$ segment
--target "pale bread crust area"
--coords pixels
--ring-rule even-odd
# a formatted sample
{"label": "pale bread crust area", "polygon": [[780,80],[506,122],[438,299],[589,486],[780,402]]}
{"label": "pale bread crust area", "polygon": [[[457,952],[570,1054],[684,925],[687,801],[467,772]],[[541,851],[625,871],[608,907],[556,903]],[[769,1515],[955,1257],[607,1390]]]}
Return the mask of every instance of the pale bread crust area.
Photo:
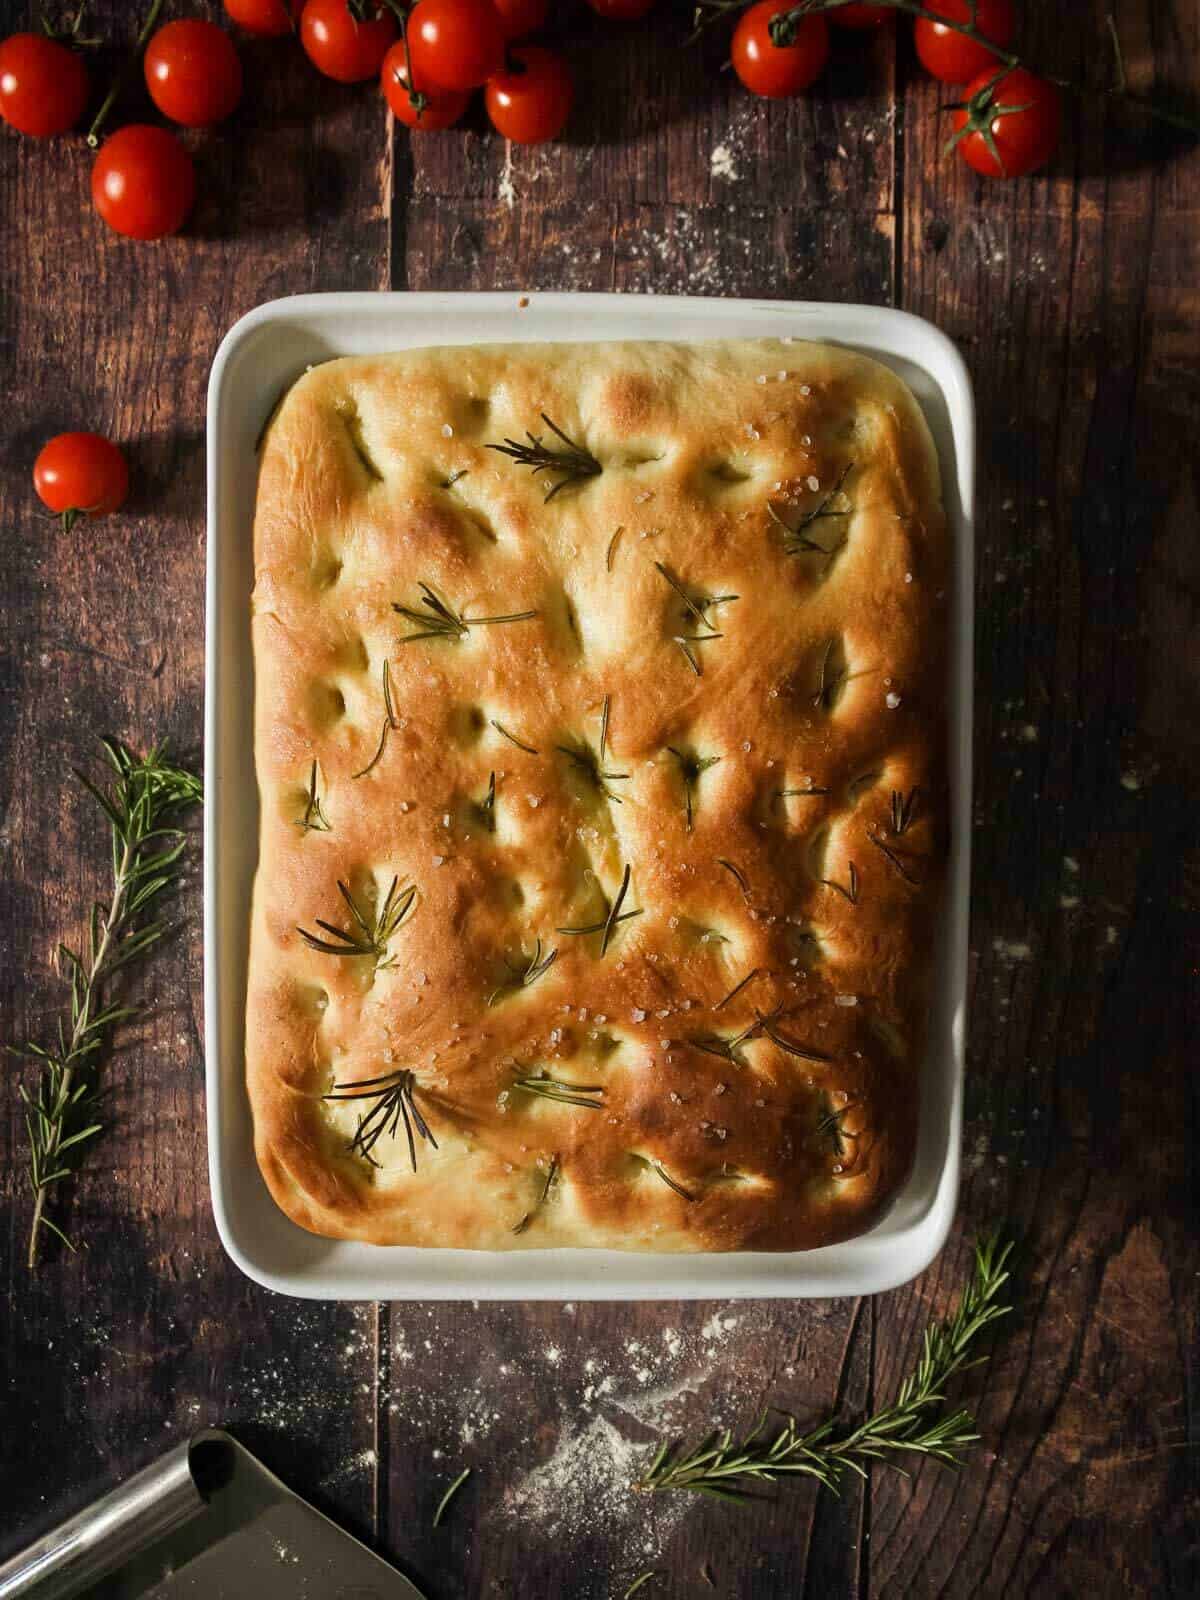
{"label": "pale bread crust area", "polygon": [[[264,440],[255,529],[256,758],[262,813],[248,983],[247,1066],[259,1165],[279,1206],[309,1231],[379,1243],[499,1249],[586,1246],[659,1251],[807,1249],[861,1233],[886,1208],[913,1161],[932,946],[945,851],[946,541],[935,452],[915,400],[889,370],[846,350],[768,339],[760,342],[460,347],[334,361],[311,370],[287,395]],[[417,1103],[439,1144],[418,1143],[414,1175],[403,1132],[374,1146],[377,1170],[348,1147],[368,1100],[332,1105],[329,1088],[412,1068]],[[417,888],[413,911],[389,942],[390,967],[309,949],[297,929],[350,924],[338,879],[366,901],[396,878]],[[543,411],[600,461],[604,471],[543,502],[550,481],[484,446],[546,430]],[[395,602],[419,609],[423,581],[466,619],[536,610],[536,618],[413,643]],[[513,1089],[516,1077],[544,1072],[560,1082],[604,1086],[599,1110],[562,1104]],[[604,697],[610,704],[605,795],[556,747],[598,744]],[[631,885],[612,943],[555,931],[603,919],[629,864]],[[833,553],[785,553],[786,531],[819,506],[847,468],[841,495],[802,533]],[[702,629],[655,567],[660,561],[696,599],[723,595]],[[690,833],[681,765],[672,751],[721,759],[695,779]],[[329,832],[299,827],[312,760]],[[361,777],[381,739],[383,662],[388,661],[396,719],[377,764]],[[694,1043],[750,1030],[735,1064]],[[515,983],[540,941],[555,964],[527,988]],[[917,789],[910,822],[897,837],[890,803]],[[696,645],[698,677],[676,637],[710,631],[721,636]],[[494,832],[480,807],[495,773]]]}

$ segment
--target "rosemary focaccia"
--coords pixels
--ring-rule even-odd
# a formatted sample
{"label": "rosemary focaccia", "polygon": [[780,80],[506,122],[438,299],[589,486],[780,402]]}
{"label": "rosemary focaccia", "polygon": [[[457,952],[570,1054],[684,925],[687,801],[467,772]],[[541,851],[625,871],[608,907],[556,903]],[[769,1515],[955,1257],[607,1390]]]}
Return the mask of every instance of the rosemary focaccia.
{"label": "rosemary focaccia", "polygon": [[502,1250],[574,1245],[648,1251],[794,1250],[845,1240],[878,1219],[912,1164],[945,823],[947,541],[934,447],[914,397],[888,369],[847,350],[777,341],[457,347],[333,361],[310,370],[286,396],[263,441],[255,531],[256,755],[262,814],[248,981],[247,1066],[259,1164],[278,1205],[313,1233],[378,1243]]}

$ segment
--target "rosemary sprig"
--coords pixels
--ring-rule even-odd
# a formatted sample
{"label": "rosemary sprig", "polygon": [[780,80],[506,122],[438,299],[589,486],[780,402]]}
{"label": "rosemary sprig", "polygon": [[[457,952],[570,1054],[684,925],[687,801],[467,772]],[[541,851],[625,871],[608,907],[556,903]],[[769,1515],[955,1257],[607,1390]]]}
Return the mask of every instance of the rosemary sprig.
{"label": "rosemary sprig", "polygon": [[723,760],[718,756],[702,757],[693,752],[686,752],[671,746],[667,746],[669,753],[674,756],[679,767],[684,790],[685,804],[686,831],[690,833],[693,829],[694,817],[694,793],[702,774]]}
{"label": "rosemary sprig", "polygon": [[797,1058],[826,1064],[832,1059],[829,1055],[797,1042],[780,1033],[774,1024],[775,1013],[768,1015],[758,1015],[758,1023],[763,1033],[784,1052]]}
{"label": "rosemary sprig", "polygon": [[323,938],[300,927],[296,928],[308,946],[322,953],[338,956],[373,957],[376,971],[385,970],[394,964],[396,958],[387,954],[388,943],[410,913],[416,898],[416,885],[410,885],[400,892],[397,877],[393,878],[382,905],[376,910],[365,910],[358,905],[347,885],[340,879],[336,887],[350,910],[354,925],[348,931],[321,919],[315,919],[317,926],[331,937]]}
{"label": "rosemary sprig", "polygon": [[833,546],[824,546],[806,531],[817,521],[832,518],[848,518],[853,508],[843,511],[831,509],[833,501],[839,496],[853,463],[847,463],[833,486],[824,496],[815,508],[803,515],[795,527],[791,527],[768,501],[767,506],[768,514],[783,533],[782,547],[786,555],[794,556],[813,551],[831,559],[845,543],[845,536]]}
{"label": "rosemary sprig", "polygon": [[834,1107],[829,1097],[825,1095],[824,1100],[829,1109],[820,1116],[816,1125],[817,1135],[829,1142],[834,1154],[841,1158],[846,1152],[846,1138],[855,1136],[847,1134],[842,1126],[842,1119],[853,1106],[852,1100],[839,1109]]}
{"label": "rosemary sprig", "polygon": [[766,1433],[766,1413],[747,1437],[736,1441],[730,1429],[716,1431],[691,1449],[664,1441],[635,1487],[643,1491],[688,1490],[735,1502],[744,1500],[753,1486],[796,1476],[811,1477],[837,1493],[850,1471],[865,1479],[869,1465],[876,1460],[898,1467],[895,1457],[910,1452],[956,1466],[966,1448],[979,1438],[972,1415],[962,1407],[946,1411],[944,1392],[949,1379],[985,1359],[973,1353],[983,1332],[1011,1309],[998,1298],[1009,1276],[1006,1266],[1012,1247],[991,1233],[975,1243],[972,1275],[952,1316],[926,1328],[918,1367],[903,1382],[894,1402],[856,1426],[841,1429],[835,1417],[804,1433],[790,1416],[773,1437]]}
{"label": "rosemary sprig", "polygon": [[311,763],[310,776],[304,813],[294,820],[304,833],[311,831],[331,831],[331,826],[323,811],[317,788],[318,772],[318,763],[314,758]]}
{"label": "rosemary sprig", "polygon": [[758,1033],[762,1026],[761,1018],[757,1018],[735,1035],[729,1036],[713,1033],[694,1036],[680,1042],[707,1054],[726,1061],[737,1068],[743,1068],[748,1064],[745,1057],[740,1052],[740,1047]]}
{"label": "rosemary sprig", "polygon": [[722,638],[723,634],[714,627],[707,613],[713,607],[738,600],[741,596],[734,594],[711,596],[703,592],[691,589],[675,577],[663,563],[655,561],[654,566],[683,602],[685,619],[689,619],[704,632],[672,634],[672,639],[680,648],[695,676],[703,676],[703,669],[696,645]]}
{"label": "rosemary sprig", "polygon": [[748,880],[743,872],[732,862],[724,858],[717,858],[717,864],[729,872],[738,884],[744,896],[749,899],[750,892]]}
{"label": "rosemary sprig", "polygon": [[328,1101],[372,1099],[377,1103],[361,1115],[348,1148],[365,1159],[376,1169],[381,1165],[371,1154],[381,1137],[394,1135],[402,1121],[406,1133],[412,1171],[417,1171],[414,1129],[421,1139],[438,1148],[436,1139],[415,1102],[414,1092],[418,1082],[410,1069],[401,1069],[377,1078],[337,1085],[321,1098]]}
{"label": "rosemary sprig", "polygon": [[892,790],[890,799],[891,819],[891,832],[897,837],[902,836],[909,828],[920,792],[919,787],[913,787],[906,797],[899,790]]}
{"label": "rosemary sprig", "polygon": [[752,982],[764,974],[764,969],[754,968],[734,986],[714,1008],[714,1012],[722,1010],[728,1004]]}
{"label": "rosemary sprig", "polygon": [[868,828],[866,835],[869,841],[879,849],[896,872],[911,886],[918,887],[918,881],[911,873],[901,857],[882,837],[873,830]]}
{"label": "rosemary sprig", "polygon": [[162,745],[139,757],[115,739],[101,740],[113,776],[103,788],[79,771],[75,775],[102,809],[111,827],[112,887],[108,905],[97,902],[92,909],[87,940],[81,952],[60,943],[57,960],[70,985],[69,1009],[58,1021],[56,1042],[48,1048],[31,1041],[10,1051],[37,1063],[40,1075],[35,1089],[20,1085],[30,1146],[29,1181],[35,1198],[26,1259],[31,1270],[37,1266],[42,1229],[48,1229],[73,1251],[75,1245],[45,1211],[52,1188],[77,1170],[83,1148],[102,1130],[95,1118],[102,1091],[99,1079],[100,1058],[114,1026],[136,1014],[136,1007],[114,1003],[111,996],[118,973],[161,940],[168,926],[153,914],[160,896],[176,882],[186,837],[173,823],[181,811],[203,800],[201,778],[170,761]]}
{"label": "rosemary sprig", "polygon": [[[875,0],[880,5],[916,18],[923,18],[984,45],[1006,72],[1023,65],[1063,90],[1085,98],[1093,95],[1124,102],[1156,120],[1195,137],[1200,137],[1200,122],[1195,117],[1162,105],[1129,89],[1115,29],[1111,27],[1117,73],[1115,85],[1091,84],[1042,71],[1017,54],[995,44],[976,24],[973,9],[970,18],[959,21],[914,0]],[[794,5],[783,5],[770,21],[770,38],[777,47],[793,44],[796,29],[805,17],[836,11],[855,0],[799,0]],[[693,41],[711,24],[745,10],[754,0],[696,0],[693,13]]]}
{"label": "rosemary sprig", "polygon": [[542,436],[526,432],[527,445],[508,437],[502,444],[488,444],[488,448],[510,457],[520,465],[531,467],[534,476],[544,471],[557,475],[557,480],[547,491],[543,499],[546,504],[568,485],[589,477],[600,475],[603,470],[601,463],[584,448],[574,441],[543,412],[541,419],[561,442],[560,446],[544,445]]}
{"label": "rosemary sprig", "polygon": [[539,936],[536,942],[535,950],[524,969],[509,968],[513,981],[498,988],[490,995],[487,1003],[490,1008],[506,994],[520,988],[528,987],[548,972],[557,958],[558,950],[554,949],[543,959],[542,954],[542,942]]}
{"label": "rosemary sprig", "polygon": [[496,829],[496,774],[494,770],[489,773],[489,784],[487,793],[482,801],[475,803],[474,809],[488,831],[494,833]]}
{"label": "rosemary sprig", "polygon": [[449,1504],[458,1491],[465,1483],[471,1474],[472,1469],[468,1466],[454,1479],[440,1499],[433,1518],[432,1527],[438,1527]]}
{"label": "rosemary sprig", "polygon": [[543,1073],[515,1079],[512,1086],[528,1094],[563,1104],[590,1109],[603,1109],[604,1085],[579,1085],[554,1079]]}
{"label": "rosemary sprig", "polygon": [[389,660],[384,659],[382,671],[382,690],[384,710],[379,741],[376,751],[365,767],[351,775],[354,780],[367,774],[378,764],[384,752],[389,733],[399,726],[392,698]]}
{"label": "rosemary sprig", "polygon": [[426,608],[424,611],[394,602],[391,609],[417,625],[419,631],[405,635],[400,642],[409,643],[429,639],[446,638],[459,643],[473,627],[507,624],[533,619],[540,615],[536,609],[515,613],[468,619],[458,613],[436,594],[430,586],[422,581],[417,584],[422,594],[421,605]]}
{"label": "rosemary sprig", "polygon": [[[598,755],[585,740],[581,739],[572,746],[559,744],[554,748],[569,760],[587,784],[612,803],[623,804],[623,798],[607,787],[612,782],[629,780],[631,773],[606,770],[603,764],[603,754]],[[606,697],[601,732],[602,745],[607,741],[607,715],[608,697]]]}
{"label": "rosemary sprig", "polygon": [[649,1169],[655,1173],[664,1184],[688,1203],[695,1203],[697,1197],[686,1189],[668,1173],[662,1162],[657,1159],[652,1159],[647,1162]]}
{"label": "rosemary sprig", "polygon": [[611,705],[611,695],[606,694],[603,699],[601,717],[599,747],[599,759],[602,764],[606,760],[608,734]]}
{"label": "rosemary sprig", "polygon": [[491,719],[491,725],[507,740],[525,753],[536,755],[540,753],[537,748],[525,743],[506,728],[496,719]]}
{"label": "rosemary sprig", "polygon": [[848,885],[843,885],[835,880],[827,879],[819,880],[823,885],[834,890],[844,897],[850,904],[857,905],[858,900],[859,882],[857,870],[852,860],[849,864],[848,879]]}
{"label": "rosemary sprig", "polygon": [[557,1154],[553,1156],[540,1194],[533,1208],[524,1214],[512,1230],[514,1235],[523,1234],[546,1203],[560,1170],[560,1161]]}
{"label": "rosemary sprig", "polygon": [[617,548],[625,532],[624,525],[619,525],[613,533],[606,551],[605,564],[607,572],[612,573]]}
{"label": "rosemary sprig", "polygon": [[563,935],[586,936],[599,933],[603,935],[600,953],[601,959],[606,953],[618,924],[643,915],[642,909],[626,912],[620,911],[630,884],[631,868],[627,863],[624,870],[623,879],[615,899],[609,904],[603,921],[582,926],[559,927],[556,931]]}

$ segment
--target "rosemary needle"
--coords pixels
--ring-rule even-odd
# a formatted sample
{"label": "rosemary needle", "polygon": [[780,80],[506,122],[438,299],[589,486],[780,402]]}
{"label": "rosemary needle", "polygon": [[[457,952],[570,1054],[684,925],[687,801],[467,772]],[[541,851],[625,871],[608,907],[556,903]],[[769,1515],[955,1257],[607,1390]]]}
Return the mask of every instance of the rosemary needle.
{"label": "rosemary needle", "polygon": [[622,1600],[629,1600],[653,1580],[660,1576],[659,1571],[651,1569],[642,1573],[632,1582],[623,1595]]}
{"label": "rosemary needle", "polygon": [[464,1469],[453,1481],[443,1495],[436,1509],[432,1524],[435,1528],[440,1525],[443,1515],[452,1499],[471,1474],[472,1469],[468,1467]]}
{"label": "rosemary needle", "polygon": [[588,451],[574,441],[543,412],[542,420],[559,441],[559,445],[545,444],[541,435],[526,432],[527,445],[509,437],[501,444],[487,444],[488,448],[509,457],[521,465],[530,467],[535,477],[543,471],[558,476],[543,498],[546,504],[569,485],[585,478],[600,475],[603,469],[601,463]]}

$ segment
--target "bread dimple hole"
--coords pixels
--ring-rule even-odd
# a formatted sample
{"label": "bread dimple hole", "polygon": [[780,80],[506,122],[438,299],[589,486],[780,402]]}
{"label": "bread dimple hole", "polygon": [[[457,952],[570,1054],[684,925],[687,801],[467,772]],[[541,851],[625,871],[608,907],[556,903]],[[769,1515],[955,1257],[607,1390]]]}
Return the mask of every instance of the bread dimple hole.
{"label": "bread dimple hole", "polygon": [[880,1040],[891,1055],[898,1061],[906,1060],[908,1053],[903,1036],[897,1027],[886,1019],[871,1015],[868,1019],[868,1027]]}
{"label": "bread dimple hole", "polygon": [[821,882],[827,877],[826,862],[830,839],[830,826],[826,824],[815,831],[808,839],[805,852],[805,865],[807,871],[814,881]]}
{"label": "bread dimple hole", "polygon": [[789,964],[807,970],[819,964],[826,953],[820,936],[813,926],[803,923],[788,923],[785,936],[789,953]]}
{"label": "bread dimple hole", "polygon": [[873,769],[858,776],[848,784],[846,792],[847,804],[852,808],[856,807],[864,795],[879,784],[883,772],[879,769]]}
{"label": "bread dimple hole", "polygon": [[753,468],[745,457],[725,457],[709,463],[704,470],[706,478],[726,487],[733,487],[750,481],[754,476]]}
{"label": "bread dimple hole", "polygon": [[830,714],[836,709],[852,676],[842,635],[833,635],[817,648],[813,665],[811,703],[816,710]]}
{"label": "bread dimple hole", "polygon": [[466,399],[463,409],[466,416],[477,429],[482,427],[489,419],[492,407],[492,403],[489,398],[480,396],[473,396]]}
{"label": "bread dimple hole", "polygon": [[335,403],[335,409],[345,429],[350,446],[369,482],[382,482],[384,476],[368,447],[361,418],[356,404],[352,398],[347,397]]}
{"label": "bread dimple hole", "polygon": [[488,720],[483,709],[477,705],[457,705],[450,709],[447,719],[447,728],[449,736],[455,743],[465,748],[475,745],[482,739],[488,724]]}
{"label": "bread dimple hole", "polygon": [[615,454],[611,463],[634,472],[641,467],[662,462],[668,456],[668,448],[664,445],[651,444],[639,445],[634,444],[627,446]]}
{"label": "bread dimple hole", "polygon": [[317,589],[326,590],[336,586],[344,570],[344,561],[330,553],[324,553],[316,559],[312,568],[312,583]]}
{"label": "bread dimple hole", "polygon": [[341,688],[335,683],[325,680],[315,680],[310,689],[310,701],[312,718],[315,723],[327,726],[344,718],[346,711],[346,698]]}

